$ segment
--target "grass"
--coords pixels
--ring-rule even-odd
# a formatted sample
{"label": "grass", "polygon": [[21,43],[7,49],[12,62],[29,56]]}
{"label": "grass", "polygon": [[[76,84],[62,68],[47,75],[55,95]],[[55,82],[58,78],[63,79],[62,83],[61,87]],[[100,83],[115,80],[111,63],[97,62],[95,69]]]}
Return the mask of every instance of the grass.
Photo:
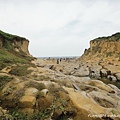
{"label": "grass", "polygon": [[29,115],[26,113],[19,112],[17,109],[10,109],[12,110],[8,110],[10,111],[10,115],[12,116],[14,120],[45,120],[49,117],[50,113],[51,112],[47,110],[49,109],[38,110],[40,111],[33,111],[35,112],[31,115]]}
{"label": "grass", "polygon": [[13,66],[11,71],[9,72],[11,75],[22,76],[26,76],[26,75],[31,73],[32,71],[31,70],[27,70],[28,66],[29,67],[31,66],[24,64],[26,65],[21,65]]}
{"label": "grass", "polygon": [[[24,94],[25,90],[25,89],[26,88],[22,88],[20,89],[13,93],[15,94],[13,94],[14,98],[13,100],[17,105],[19,100]],[[16,107],[17,107],[17,106],[16,105]]]}
{"label": "grass", "polygon": [[28,56],[24,57],[20,57],[13,54],[5,49],[0,49],[0,70],[6,67],[7,66],[11,66],[13,64],[18,64],[16,63],[25,64],[32,64],[30,62],[33,58]]}
{"label": "grass", "polygon": [[107,52],[106,55],[106,57],[110,57],[114,54],[111,52]]}
{"label": "grass", "polygon": [[7,86],[4,90],[3,92],[4,96],[9,96],[7,95],[12,94],[13,90],[14,92],[15,87],[11,86]]}
{"label": "grass", "polygon": [[111,36],[103,37],[99,37],[91,41],[99,41],[103,40],[116,41],[120,40],[120,32],[116,33]]}
{"label": "grass", "polygon": [[46,88],[44,84],[43,83],[39,83],[32,81],[30,81],[27,86],[28,87],[33,87],[39,90],[40,91]]}
{"label": "grass", "polygon": [[120,60],[120,52],[119,53],[118,52],[116,56],[118,59],[119,62]]}
{"label": "grass", "polygon": [[0,70],[7,66],[10,66],[8,65],[19,63],[24,64],[28,64],[28,63],[35,58],[28,56],[27,56],[25,52],[23,52],[20,48],[19,53],[14,50],[14,47],[19,48],[21,47],[19,46],[13,46],[11,41],[16,40],[20,40],[25,39],[25,38],[17,36],[18,35],[14,35],[6,33],[0,30],[0,35],[2,43],[0,50]]}
{"label": "grass", "polygon": [[2,89],[4,85],[11,81],[12,79],[13,81],[13,77],[5,76],[0,76],[0,89]]}
{"label": "grass", "polygon": [[14,35],[1,31],[0,29],[0,35],[4,38],[8,40],[12,40],[16,38],[23,38],[16,35]]}
{"label": "grass", "polygon": [[[61,112],[65,114],[66,113],[66,109],[65,111],[67,105],[67,101],[63,99],[59,98],[60,99],[55,98],[53,101],[53,102],[50,106],[50,107],[42,109],[41,108],[38,110],[34,110],[34,113],[30,115],[26,113],[19,112],[18,109],[12,109],[14,108],[10,109],[9,108],[10,114],[15,120],[47,120],[49,118],[53,118],[54,120],[54,115],[56,110],[60,110]],[[67,120],[66,116],[63,116],[63,120],[65,117]]]}

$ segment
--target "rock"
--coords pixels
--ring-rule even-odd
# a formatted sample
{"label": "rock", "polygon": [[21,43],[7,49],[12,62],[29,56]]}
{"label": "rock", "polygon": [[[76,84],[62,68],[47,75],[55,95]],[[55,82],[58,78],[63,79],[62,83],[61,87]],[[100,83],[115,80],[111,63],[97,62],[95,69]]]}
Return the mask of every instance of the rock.
{"label": "rock", "polygon": [[79,68],[81,69],[76,70],[73,74],[74,76],[83,77],[89,76],[89,69],[83,66],[81,67]]}
{"label": "rock", "polygon": [[88,83],[89,85],[98,87],[98,88],[108,92],[110,92],[114,90],[109,86],[106,85],[106,84],[99,80],[92,80],[88,81]]}
{"label": "rock", "polygon": [[35,97],[38,93],[39,91],[35,88],[27,88],[25,91],[25,96],[34,96]]}
{"label": "rock", "polygon": [[117,78],[115,76],[109,75],[106,77],[111,81],[112,81],[116,82],[117,80]]}
{"label": "rock", "polygon": [[9,73],[11,70],[12,69],[11,66],[8,66],[3,69],[1,71],[5,73]]}
{"label": "rock", "polygon": [[22,98],[18,101],[20,102],[19,107],[22,108],[31,108],[35,105],[36,101],[36,98],[32,96],[22,96]]}
{"label": "rock", "polygon": [[11,76],[6,73],[0,73],[0,76]]}
{"label": "rock", "polygon": [[105,77],[106,79],[107,75],[107,70],[105,69],[101,69],[100,72],[100,76],[101,78]]}
{"label": "rock", "polygon": [[[105,108],[116,108],[117,104],[117,101],[115,101],[115,98],[113,98],[105,92],[103,91],[92,91],[89,93],[89,97],[90,95],[95,101],[97,103],[101,106]],[[120,107],[120,106],[119,105],[119,107]]]}
{"label": "rock", "polygon": [[70,97],[70,98],[73,103],[78,109],[79,110],[77,114],[79,115],[79,112],[84,111],[82,114],[83,115],[78,117],[81,117],[79,119],[81,120],[82,117],[82,120],[86,120],[85,119],[87,120],[88,114],[93,113],[93,114],[97,114],[106,113],[104,108],[102,107],[98,104],[93,101],[93,100],[86,96],[86,93],[82,91],[83,92],[79,91],[76,91],[75,93],[74,89],[70,88],[64,88],[68,93]]}
{"label": "rock", "polygon": [[118,81],[120,81],[120,73],[116,73],[115,75]]}
{"label": "rock", "polygon": [[42,95],[45,96],[47,95],[48,91],[48,89],[44,89],[42,90],[41,91]]}
{"label": "rock", "polygon": [[73,86],[76,90],[80,90],[80,89],[76,84],[72,84]]}
{"label": "rock", "polygon": [[96,66],[89,67],[89,76],[93,78],[99,78],[100,77],[100,73],[99,73],[101,66],[98,65]]}
{"label": "rock", "polygon": [[120,94],[120,89],[114,85],[112,84],[107,84],[113,89],[115,89],[113,90]]}

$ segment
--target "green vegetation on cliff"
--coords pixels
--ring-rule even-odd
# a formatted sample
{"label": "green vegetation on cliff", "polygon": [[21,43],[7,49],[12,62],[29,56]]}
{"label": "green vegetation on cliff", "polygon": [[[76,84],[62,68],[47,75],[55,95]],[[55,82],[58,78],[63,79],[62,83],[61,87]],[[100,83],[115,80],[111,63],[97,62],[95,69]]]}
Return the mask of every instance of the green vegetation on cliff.
{"label": "green vegetation on cliff", "polygon": [[91,41],[99,41],[103,40],[116,41],[120,40],[120,32],[116,33],[111,36],[103,37],[99,37]]}
{"label": "green vegetation on cliff", "polygon": [[0,37],[1,35],[4,39],[11,40],[12,40],[16,38],[24,38],[16,35],[14,35],[7,33],[6,33],[0,30]]}
{"label": "green vegetation on cliff", "polygon": [[[20,45],[18,46],[19,50],[20,51],[15,51],[15,47],[17,47],[17,43],[15,46],[14,44],[14,40],[18,40],[19,42],[19,39],[22,43],[23,40],[29,41],[25,39],[25,38],[17,36],[18,35],[14,35],[6,33],[0,30],[0,70],[1,70],[6,67],[9,66],[13,66],[15,64],[16,66],[20,66],[15,68],[14,66],[14,71],[12,71],[12,74],[16,75],[17,73],[17,75],[21,72],[18,72],[18,67],[22,72],[23,73],[27,73],[26,70],[31,64],[31,60],[35,59],[31,56],[28,56],[25,52],[21,50],[21,46]],[[24,65],[25,69],[23,67]]]}

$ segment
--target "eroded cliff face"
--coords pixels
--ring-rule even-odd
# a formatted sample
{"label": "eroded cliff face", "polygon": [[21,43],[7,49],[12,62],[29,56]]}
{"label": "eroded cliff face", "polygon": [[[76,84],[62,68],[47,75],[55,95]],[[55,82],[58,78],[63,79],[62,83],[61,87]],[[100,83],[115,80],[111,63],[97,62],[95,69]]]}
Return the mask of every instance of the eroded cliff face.
{"label": "eroded cliff face", "polygon": [[25,54],[26,55],[30,56],[30,54],[28,50],[29,41],[25,38],[14,35],[8,34],[9,33],[5,33],[1,31],[0,32],[0,47],[1,49],[4,48],[8,50],[9,51],[14,51],[20,53],[21,52]]}
{"label": "eroded cliff face", "polygon": [[13,40],[12,44],[14,48],[14,50],[18,52],[23,51],[26,55],[30,55],[30,54],[28,50],[29,41],[26,39],[21,39],[19,40]]}
{"label": "eroded cliff face", "polygon": [[112,58],[114,57],[115,59],[119,59],[120,55],[120,33],[117,33],[113,35],[108,37],[100,37],[90,41],[90,48],[85,50],[85,51],[81,58],[84,59],[84,58],[91,59],[102,59],[106,58],[110,57],[108,58]]}

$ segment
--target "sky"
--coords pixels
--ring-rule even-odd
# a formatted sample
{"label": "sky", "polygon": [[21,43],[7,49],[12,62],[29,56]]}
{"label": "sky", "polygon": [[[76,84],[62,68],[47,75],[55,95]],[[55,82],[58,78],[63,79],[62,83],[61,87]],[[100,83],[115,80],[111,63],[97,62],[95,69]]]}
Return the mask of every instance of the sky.
{"label": "sky", "polygon": [[35,57],[44,57],[67,56],[81,56],[84,52],[85,49],[90,47],[89,44],[90,40],[92,40],[98,37],[107,36],[111,35],[117,32],[120,32],[120,0],[0,0],[0,30],[4,31],[5,32],[17,35],[24,37],[29,40],[29,53]]}

